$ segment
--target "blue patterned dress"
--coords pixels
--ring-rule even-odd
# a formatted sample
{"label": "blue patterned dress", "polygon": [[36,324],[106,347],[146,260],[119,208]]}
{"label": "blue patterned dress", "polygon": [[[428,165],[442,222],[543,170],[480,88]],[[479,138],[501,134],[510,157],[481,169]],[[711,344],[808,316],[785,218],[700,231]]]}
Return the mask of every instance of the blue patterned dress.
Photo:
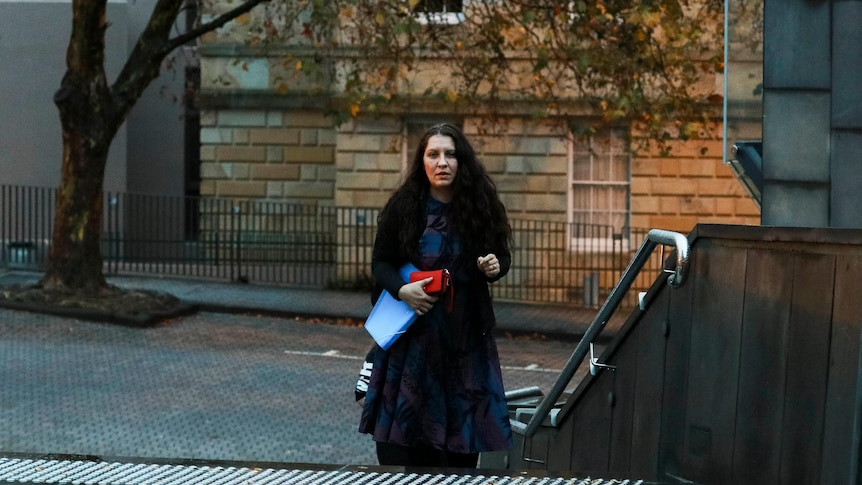
{"label": "blue patterned dress", "polygon": [[360,432],[371,434],[375,441],[393,443],[404,446],[422,446],[458,453],[475,453],[508,449],[512,447],[512,438],[496,343],[491,333],[484,330],[474,306],[470,278],[476,278],[475,261],[461,261],[461,241],[453,231],[446,213],[446,205],[429,197],[426,207],[427,225],[419,243],[421,258],[418,265],[421,270],[448,268],[453,276],[455,290],[452,311],[448,311],[448,297],[442,297],[426,315],[419,317],[401,337],[387,351],[377,350],[360,425]]}

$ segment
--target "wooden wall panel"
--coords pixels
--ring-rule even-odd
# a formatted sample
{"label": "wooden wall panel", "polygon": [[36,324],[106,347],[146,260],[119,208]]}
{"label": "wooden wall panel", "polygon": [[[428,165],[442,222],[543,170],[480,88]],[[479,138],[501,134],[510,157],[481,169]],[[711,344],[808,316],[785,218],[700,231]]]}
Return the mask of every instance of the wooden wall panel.
{"label": "wooden wall panel", "polygon": [[662,404],[660,450],[658,457],[659,463],[659,476],[682,477],[681,463],[687,454],[685,450],[685,425],[687,420],[686,403],[691,336],[691,329],[696,280],[701,272],[698,267],[697,262],[706,255],[708,241],[703,241],[701,245],[693,246],[690,255],[690,267],[686,283],[679,288],[666,290],[668,297],[668,332],[665,356],[665,371]]}
{"label": "wooden wall panel", "polygon": [[670,293],[678,290],[665,286],[652,302],[639,324],[640,338],[636,346],[638,358],[637,365],[637,379],[635,387],[635,397],[636,403],[630,435],[632,452],[629,469],[632,476],[644,479],[655,479],[658,475],[658,459],[660,452],[661,425],[665,379],[665,360],[667,339],[666,326]]}
{"label": "wooden wall panel", "polygon": [[616,366],[615,370],[600,370],[614,379],[613,391],[612,416],[609,449],[609,470],[628,470],[630,466],[632,439],[632,430],[634,411],[637,397],[635,391],[635,385],[639,369],[637,363],[638,349],[643,341],[641,335],[644,328],[640,325],[636,325],[626,337],[625,341],[607,361],[600,358],[600,362]]}
{"label": "wooden wall panel", "polygon": [[557,433],[557,429],[549,427],[540,427],[532,438],[525,440],[523,435],[518,433],[513,433],[514,441],[514,445],[512,449],[508,451],[507,456],[508,464],[507,468],[515,470],[546,470],[549,459],[549,449],[553,447],[552,443]]}
{"label": "wooden wall panel", "polygon": [[530,456],[529,453],[531,446],[531,440],[525,440],[524,435],[517,433],[513,433],[513,438],[514,444],[513,448],[509,450],[507,454],[508,466],[509,469],[518,470],[523,470],[528,468],[528,462],[523,460],[523,456]]}
{"label": "wooden wall panel", "polygon": [[572,420],[567,420],[555,430],[555,434],[551,440],[548,452],[547,470],[560,472],[570,470],[572,461],[572,451],[573,431]]}
{"label": "wooden wall panel", "polygon": [[706,227],[692,248],[689,279],[682,288],[656,290],[653,303],[636,323],[625,327],[607,348],[608,362],[620,368],[614,373],[605,370],[596,378],[588,378],[576,389],[559,429],[542,429],[528,449],[547,458],[543,469],[609,477],[719,484],[850,483],[851,459],[859,450],[852,450],[862,323],[862,232]]}
{"label": "wooden wall panel", "polygon": [[573,412],[567,417],[573,421],[572,461],[571,466],[573,471],[588,473],[605,472],[608,468],[610,435],[612,416],[612,409],[607,399],[613,388],[613,375],[605,373],[596,377],[583,395],[578,400]]}
{"label": "wooden wall panel", "polygon": [[546,469],[549,455],[549,441],[554,430],[551,428],[540,427],[525,448],[524,456],[541,462],[532,462],[528,461],[526,468],[533,470],[541,470]]}
{"label": "wooden wall panel", "polygon": [[691,282],[694,286],[694,312],[691,328],[691,355],[688,371],[684,452],[679,471],[688,479],[706,483],[731,483],[732,457],[734,442],[733,422],[736,414],[738,373],[746,259],[746,251],[712,244],[705,256],[701,251],[696,264],[697,270]]}
{"label": "wooden wall panel", "polygon": [[820,483],[822,428],[824,422],[825,402],[833,301],[835,259],[834,255],[810,254],[799,254],[794,260],[792,306],[787,344],[788,360],[782,429],[784,430],[780,443],[781,460],[779,478],[779,483]]}
{"label": "wooden wall panel", "polygon": [[747,256],[744,303],[740,349],[740,359],[733,457],[733,483],[777,483],[781,447],[775,445],[781,442],[782,432],[784,392],[786,380],[787,344],[794,277],[793,253],[764,249],[749,249]]}
{"label": "wooden wall panel", "polygon": [[821,483],[849,483],[849,474],[851,459],[851,447],[857,377],[857,364],[859,353],[860,331],[860,322],[862,318],[862,301],[859,290],[862,280],[862,257],[854,255],[839,255],[836,260],[835,289],[829,370],[827,388],[827,402],[824,427]]}

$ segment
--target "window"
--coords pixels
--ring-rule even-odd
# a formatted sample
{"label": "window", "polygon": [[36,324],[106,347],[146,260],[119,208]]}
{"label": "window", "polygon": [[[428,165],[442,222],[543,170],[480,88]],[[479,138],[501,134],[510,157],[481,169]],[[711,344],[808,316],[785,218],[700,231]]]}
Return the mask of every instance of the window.
{"label": "window", "polygon": [[575,138],[571,140],[569,179],[570,220],[573,230],[573,248],[590,247],[604,247],[607,239],[620,240],[627,246],[630,217],[630,168],[631,158],[626,136],[624,130],[606,129],[586,139]]}
{"label": "window", "polygon": [[455,25],[462,23],[464,19],[462,0],[420,0],[413,10],[417,19],[420,23],[428,25],[432,24]]}

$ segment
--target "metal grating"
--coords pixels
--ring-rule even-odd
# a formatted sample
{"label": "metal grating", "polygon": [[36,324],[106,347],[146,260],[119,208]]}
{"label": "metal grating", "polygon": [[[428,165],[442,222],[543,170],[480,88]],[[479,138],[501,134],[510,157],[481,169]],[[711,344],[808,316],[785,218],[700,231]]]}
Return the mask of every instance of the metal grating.
{"label": "metal grating", "polygon": [[293,484],[332,485],[339,484],[362,485],[406,485],[410,484],[463,485],[601,485],[643,484],[641,480],[608,480],[588,478],[557,478],[547,477],[464,475],[451,474],[378,472],[372,471],[277,469],[272,468],[205,466],[67,460],[55,460],[0,458],[0,482],[5,483],[16,483],[130,485],[134,484],[183,485],[201,484],[214,485],[239,484],[248,485],[277,484],[284,485]]}

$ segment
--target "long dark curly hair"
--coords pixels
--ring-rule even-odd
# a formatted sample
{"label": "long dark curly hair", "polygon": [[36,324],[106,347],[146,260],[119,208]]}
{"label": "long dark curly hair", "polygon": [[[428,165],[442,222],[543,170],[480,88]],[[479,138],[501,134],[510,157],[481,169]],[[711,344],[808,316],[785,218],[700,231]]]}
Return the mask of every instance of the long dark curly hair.
{"label": "long dark curly hair", "polygon": [[426,131],[420,141],[405,181],[395,192],[379,214],[378,221],[391,217],[398,217],[400,253],[409,260],[415,260],[418,255],[418,241],[425,228],[424,210],[430,187],[424,165],[424,155],[429,139],[436,135],[444,135],[454,140],[458,169],[453,183],[454,193],[449,212],[451,220],[457,232],[461,235],[463,254],[469,257],[475,257],[496,251],[509,250],[511,231],[505,207],[499,199],[495,185],[478,159],[473,148],[461,131],[454,124],[442,123],[433,126]]}

